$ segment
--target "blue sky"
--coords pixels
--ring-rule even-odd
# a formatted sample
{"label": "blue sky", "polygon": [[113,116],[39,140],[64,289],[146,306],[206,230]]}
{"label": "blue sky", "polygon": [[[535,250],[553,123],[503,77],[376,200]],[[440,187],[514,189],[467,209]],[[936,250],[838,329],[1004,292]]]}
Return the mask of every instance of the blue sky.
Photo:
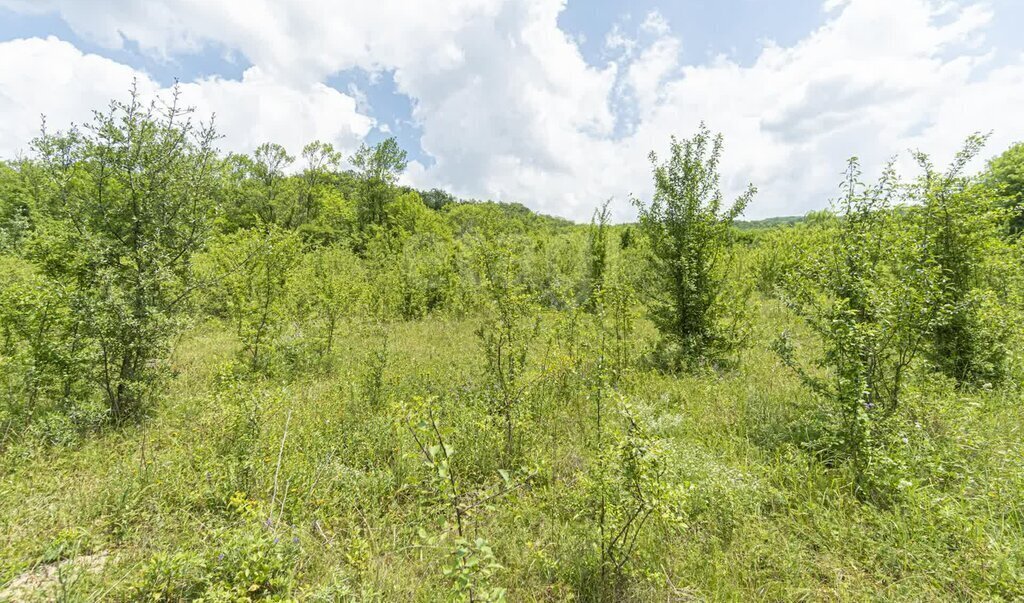
{"label": "blue sky", "polygon": [[176,54],[170,57],[162,57],[141,51],[136,40],[125,40],[124,48],[114,48],[102,45],[77,34],[61,17],[58,12],[22,12],[0,6],[0,41],[23,38],[55,36],[71,43],[84,52],[98,54],[146,72],[165,85],[173,83],[176,78],[187,82],[200,77],[217,75],[230,78],[239,78],[246,67],[251,66],[243,55],[232,56],[230,50],[211,41],[201,51]]}
{"label": "blue sky", "polygon": [[0,108],[8,122],[0,154],[23,152],[30,130],[24,125],[44,112],[56,126],[84,119],[99,100],[122,94],[115,84],[137,76],[157,96],[178,79],[198,109],[219,115],[226,150],[247,151],[266,138],[277,139],[295,153],[311,138],[325,139],[346,151],[394,134],[413,160],[405,179],[416,186],[442,186],[460,195],[522,202],[543,211],[582,220],[604,198],[613,197],[617,217],[630,217],[629,194],[643,196],[650,189],[646,151],[664,148],[670,134],[688,135],[702,119],[726,135],[725,185],[731,193],[752,180],[762,191],[747,213],[751,217],[799,213],[826,205],[845,157],[858,153],[871,170],[892,155],[922,147],[941,158],[952,154],[963,137],[975,130],[993,130],[992,151],[1024,136],[1024,120],[1013,104],[1024,87],[1024,42],[1019,34],[1024,4],[1015,0],[728,0],[724,1],[608,0],[381,0],[377,3],[253,0],[243,13],[227,0],[212,0],[202,5],[180,0],[36,0],[0,0],[0,81]]}
{"label": "blue sky", "polygon": [[[558,19],[558,25],[578,43],[581,54],[590,64],[599,65],[616,57],[605,48],[605,37],[616,27],[634,35],[644,35],[637,31],[648,14],[656,10],[686,42],[680,53],[681,60],[690,63],[703,63],[720,54],[727,54],[743,64],[756,60],[764,40],[770,39],[783,44],[794,43],[825,21],[821,3],[809,0],[689,0],[679,1],[637,0],[627,3],[620,0],[570,0]],[[187,81],[213,76],[238,79],[251,64],[246,57],[212,41],[198,51],[163,57],[144,52],[130,39],[122,49],[105,47],[77,34],[56,12],[26,13],[0,7],[0,41],[19,38],[56,36],[73,44],[84,52],[100,54],[145,72],[166,87],[176,80]],[[421,130],[412,118],[412,100],[397,90],[391,72],[374,73],[356,68],[331,75],[325,82],[343,92],[349,92],[354,84],[366,98],[367,110],[380,122],[387,125],[386,132],[376,127],[367,139],[371,144],[387,136],[396,136],[412,158],[430,165],[433,159],[420,148]]]}
{"label": "blue sky", "polygon": [[669,1],[643,0],[624,2],[613,0],[572,0],[558,19],[560,26],[574,36],[583,36],[581,50],[589,62],[596,63],[608,57],[603,45],[606,33],[618,23],[625,30],[635,30],[652,11],[658,12],[677,35],[686,41],[681,53],[682,61],[689,63],[701,63],[718,54],[728,54],[742,63],[752,62],[760,52],[762,40],[771,39],[785,45],[795,43],[824,22],[825,13],[820,2],[809,0],[726,0],[722,1],[692,0]]}

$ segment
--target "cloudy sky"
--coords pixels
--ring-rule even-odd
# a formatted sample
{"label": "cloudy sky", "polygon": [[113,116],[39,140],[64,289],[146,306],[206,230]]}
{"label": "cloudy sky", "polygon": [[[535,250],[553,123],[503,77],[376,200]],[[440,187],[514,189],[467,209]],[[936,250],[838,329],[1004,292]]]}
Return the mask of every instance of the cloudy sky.
{"label": "cloudy sky", "polygon": [[16,157],[38,131],[41,113],[53,129],[84,120],[137,79],[146,94],[158,94],[180,80],[185,98],[203,114],[215,112],[223,150],[250,151],[263,141],[279,142],[296,154],[311,139],[326,140],[347,151],[394,134],[411,155],[405,182],[423,188],[439,186],[461,196],[516,201],[548,213],[583,220],[609,196],[620,220],[633,217],[627,195],[647,196],[651,188],[647,151],[665,149],[670,135],[688,136],[701,120],[726,136],[723,183],[733,193],[752,181],[761,191],[746,213],[749,218],[797,214],[825,206],[834,192],[846,158],[857,154],[871,172],[890,157],[918,148],[945,162],[971,131],[993,131],[987,153],[992,156],[1024,136],[1024,1],[1009,0],[373,0],[0,0],[0,157]]}

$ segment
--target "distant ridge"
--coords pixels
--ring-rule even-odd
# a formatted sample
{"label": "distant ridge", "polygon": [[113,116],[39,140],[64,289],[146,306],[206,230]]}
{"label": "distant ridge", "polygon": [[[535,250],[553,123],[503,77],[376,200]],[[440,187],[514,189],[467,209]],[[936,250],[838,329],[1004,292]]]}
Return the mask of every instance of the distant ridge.
{"label": "distant ridge", "polygon": [[758,220],[734,220],[733,225],[737,228],[743,230],[749,230],[774,227],[779,226],[789,226],[804,221],[807,216],[780,216]]}

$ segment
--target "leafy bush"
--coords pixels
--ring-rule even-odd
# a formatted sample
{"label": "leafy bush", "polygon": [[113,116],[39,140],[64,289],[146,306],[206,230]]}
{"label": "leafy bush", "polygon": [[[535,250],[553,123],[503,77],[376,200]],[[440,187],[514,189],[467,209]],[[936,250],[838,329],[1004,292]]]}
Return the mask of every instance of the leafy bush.
{"label": "leafy bush", "polygon": [[115,421],[137,415],[161,373],[159,361],[167,354],[168,343],[193,289],[191,258],[201,247],[211,218],[216,158],[212,144],[217,136],[211,127],[196,126],[179,104],[177,88],[169,104],[143,104],[134,88],[128,103],[113,102],[108,112],[96,112],[93,122],[84,129],[52,134],[45,132],[34,144],[38,157],[39,224],[30,255],[43,273],[65,292],[67,305],[89,343],[88,377],[100,387]]}
{"label": "leafy bush", "polygon": [[31,213],[31,199],[27,185],[27,174],[32,171],[33,167],[30,162],[22,162],[18,164],[10,164],[0,161],[0,253],[19,250],[32,230]]}
{"label": "leafy bush", "polygon": [[998,210],[998,199],[991,188],[963,174],[965,167],[980,151],[985,141],[983,136],[970,137],[946,173],[937,173],[928,157],[921,153],[916,155],[923,172],[913,191],[922,205],[916,214],[922,252],[921,269],[924,275],[922,286],[930,311],[926,332],[930,342],[928,358],[939,371],[961,383],[977,384],[999,380],[1003,376],[1005,367],[1008,317],[1001,312],[1000,301],[1005,295],[1007,271],[1013,266],[993,266],[989,258],[1009,258],[1009,249],[1003,237],[1004,212]]}
{"label": "leafy bush", "polygon": [[134,600],[173,601],[197,600],[213,602],[227,602],[262,600],[282,600],[291,592],[294,582],[297,538],[279,536],[258,524],[248,524],[218,530],[208,536],[217,544],[201,554],[188,551],[172,553],[158,552],[148,560],[131,586],[129,596]]}
{"label": "leafy bush", "polygon": [[268,366],[269,356],[277,337],[286,325],[287,307],[287,283],[293,269],[299,259],[300,244],[296,236],[271,225],[264,230],[242,230],[220,237],[212,243],[208,252],[202,259],[202,270],[214,302],[233,326],[242,344],[242,353],[250,370],[265,370]]}
{"label": "leafy bush", "polygon": [[321,358],[332,353],[337,335],[344,319],[364,314],[368,284],[365,270],[357,256],[346,248],[337,245],[313,250],[303,256],[300,264],[291,279],[289,293],[296,315],[314,346],[317,354]]}
{"label": "leafy bush", "polygon": [[587,252],[587,270],[585,276],[583,298],[586,305],[593,311],[597,300],[602,293],[605,283],[605,276],[608,259],[609,202],[605,202],[600,208],[595,211],[590,225]]}
{"label": "leafy bush", "polygon": [[507,247],[495,245],[484,249],[479,259],[481,273],[485,280],[482,285],[486,295],[485,318],[477,332],[484,353],[490,404],[493,414],[502,421],[506,437],[505,448],[506,456],[511,457],[516,450],[515,429],[529,383],[526,372],[530,345],[537,333],[539,319],[535,318],[533,301],[521,281],[518,264]]}
{"label": "leafy bush", "polygon": [[651,316],[665,338],[669,351],[669,364],[688,363],[717,358],[735,343],[719,323],[725,304],[722,297],[724,278],[720,272],[722,256],[726,253],[732,221],[741,214],[756,192],[752,186],[729,207],[723,210],[718,171],[723,145],[721,134],[714,138],[703,124],[692,139],[672,139],[670,157],[661,165],[653,151],[650,156],[654,169],[655,194],[649,206],[634,200],[639,212],[639,227],[649,240],[651,264],[649,285]]}
{"label": "leafy bush", "polygon": [[28,262],[17,258],[0,256],[0,394],[4,403],[0,407],[0,423],[9,426],[16,423],[22,425],[29,423],[34,415],[57,409],[67,411],[77,404],[87,404],[91,396],[84,382],[87,374],[88,351],[81,327],[68,306],[61,290],[56,288]]}
{"label": "leafy bush", "polygon": [[896,225],[899,214],[893,210],[893,201],[900,187],[892,168],[887,169],[877,184],[868,187],[861,182],[858,160],[850,159],[838,207],[840,215],[827,225],[826,244],[811,249],[801,260],[801,268],[786,288],[790,304],[822,340],[823,350],[813,362],[828,371],[822,377],[801,366],[785,333],[775,346],[784,361],[797,371],[807,385],[830,405],[829,431],[824,441],[817,443],[833,462],[849,461],[855,472],[857,494],[867,497],[888,495],[878,491],[870,478],[877,468],[877,430],[897,411],[910,366],[921,349],[921,322],[926,305],[914,278],[916,259],[906,251],[915,249],[907,240],[907,232]]}
{"label": "leafy bush", "polygon": [[357,207],[358,222],[361,230],[364,234],[373,227],[385,226],[387,216],[386,211],[387,206],[395,196],[395,185],[398,176],[407,166],[407,154],[398,145],[396,139],[391,137],[372,147],[364,145],[350,158],[350,162],[354,165],[359,176]]}
{"label": "leafy bush", "polygon": [[1024,228],[1024,143],[1017,143],[989,162],[987,172],[985,176],[986,183],[994,189],[1000,197],[1009,217],[1009,224],[1012,231],[1019,232]]}

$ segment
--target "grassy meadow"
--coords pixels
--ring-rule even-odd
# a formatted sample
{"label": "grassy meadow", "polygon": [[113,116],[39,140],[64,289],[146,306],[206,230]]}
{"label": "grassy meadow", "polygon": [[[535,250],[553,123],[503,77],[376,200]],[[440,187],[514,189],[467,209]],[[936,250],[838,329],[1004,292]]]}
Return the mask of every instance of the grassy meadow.
{"label": "grassy meadow", "polygon": [[657,193],[634,224],[611,225],[602,210],[589,225],[540,216],[518,205],[461,201],[439,191],[415,191],[396,184],[405,158],[392,141],[360,151],[346,171],[329,145],[307,147],[305,168],[287,173],[285,150],[268,145],[249,158],[214,153],[210,134],[117,107],[91,134],[43,137],[36,157],[2,166],[0,243],[0,599],[80,601],[709,601],[1020,600],[1024,595],[1024,408],[1022,401],[1020,245],[1008,222],[1004,191],[981,176],[953,170],[905,182],[862,185],[854,164],[831,212],[761,224],[734,222],[754,193],[727,209],[716,194],[718,146],[701,131],[654,168]]}

